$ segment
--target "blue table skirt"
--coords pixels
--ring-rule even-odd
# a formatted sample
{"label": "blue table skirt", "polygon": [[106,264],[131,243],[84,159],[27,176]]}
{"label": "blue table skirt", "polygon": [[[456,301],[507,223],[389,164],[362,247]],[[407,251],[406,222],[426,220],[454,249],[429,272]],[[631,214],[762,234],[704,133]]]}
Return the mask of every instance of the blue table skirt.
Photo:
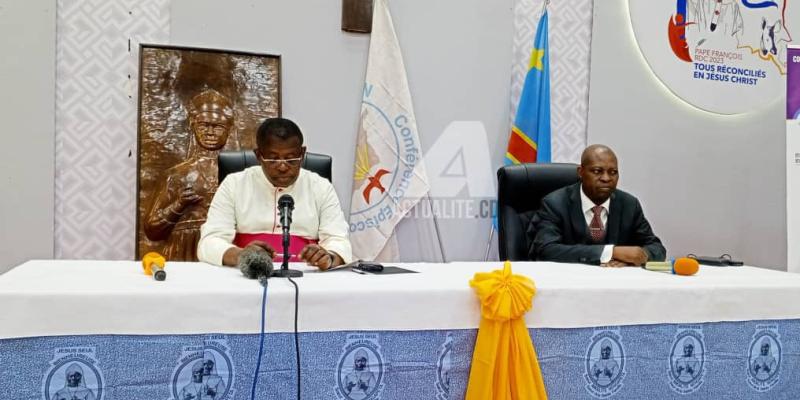
{"label": "blue table skirt", "polygon": [[[570,329],[530,329],[550,399],[609,398],[642,399],[682,398],[689,399],[731,398],[800,399],[800,320],[788,320],[688,325],[672,324]],[[16,400],[89,399],[162,400],[249,399],[258,350],[259,335],[208,335],[162,335],[140,336],[116,335],[45,337],[0,340],[0,360],[5,367],[0,375],[0,392]],[[463,399],[477,330],[457,330],[449,331],[301,333],[302,389],[304,399]],[[294,339],[292,334],[267,334],[257,390],[258,399],[293,399],[295,395]]]}

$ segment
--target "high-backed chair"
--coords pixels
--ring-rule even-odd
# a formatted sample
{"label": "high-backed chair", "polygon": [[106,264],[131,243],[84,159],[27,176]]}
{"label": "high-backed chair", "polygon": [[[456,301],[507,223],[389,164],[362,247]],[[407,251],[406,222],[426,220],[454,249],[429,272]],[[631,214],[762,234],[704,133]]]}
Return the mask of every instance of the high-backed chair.
{"label": "high-backed chair", "polygon": [[520,261],[529,259],[528,252],[531,244],[526,233],[533,214],[540,208],[542,198],[553,191],[568,185],[578,182],[577,165],[568,163],[551,163],[549,164],[520,164],[501,167],[497,172],[498,180],[498,236],[499,256],[500,260]]}
{"label": "high-backed chair", "polygon": [[[218,173],[220,183],[228,174],[241,171],[249,167],[259,165],[259,162],[252,150],[241,150],[239,151],[228,151],[220,152],[218,156]],[[332,158],[328,155],[306,152],[304,160],[301,167],[316,173],[332,182]]]}

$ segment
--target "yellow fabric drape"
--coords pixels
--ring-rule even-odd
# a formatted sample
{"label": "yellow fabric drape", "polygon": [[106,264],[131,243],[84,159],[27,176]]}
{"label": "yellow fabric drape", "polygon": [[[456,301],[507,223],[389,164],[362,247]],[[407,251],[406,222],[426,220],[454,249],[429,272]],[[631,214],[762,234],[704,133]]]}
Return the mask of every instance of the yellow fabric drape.
{"label": "yellow fabric drape", "polygon": [[533,280],[523,276],[512,274],[510,262],[506,261],[503,270],[498,270],[488,273],[476,273],[470,284],[476,291],[481,304],[481,320],[473,356],[466,396],[466,400],[548,399],[535,351],[523,318],[526,312],[532,308],[532,300],[536,290]]}

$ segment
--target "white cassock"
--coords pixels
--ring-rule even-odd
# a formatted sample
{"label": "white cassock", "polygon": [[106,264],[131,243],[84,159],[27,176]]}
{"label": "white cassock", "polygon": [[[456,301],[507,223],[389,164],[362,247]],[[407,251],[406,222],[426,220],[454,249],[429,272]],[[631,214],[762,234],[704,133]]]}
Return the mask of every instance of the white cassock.
{"label": "white cassock", "polygon": [[291,261],[298,261],[297,257],[304,244],[317,243],[326,250],[337,253],[346,263],[352,261],[352,251],[348,236],[348,228],[335,189],[329,181],[313,172],[301,168],[296,182],[287,188],[279,188],[272,185],[264,174],[260,166],[254,166],[239,172],[228,175],[220,185],[210,205],[206,221],[202,226],[198,249],[198,260],[221,266],[224,253],[235,244],[241,246],[253,239],[264,240],[270,243],[279,256],[282,252],[280,237],[282,233],[277,205],[279,198],[285,194],[291,195],[295,202],[290,231],[292,242],[290,247]]}

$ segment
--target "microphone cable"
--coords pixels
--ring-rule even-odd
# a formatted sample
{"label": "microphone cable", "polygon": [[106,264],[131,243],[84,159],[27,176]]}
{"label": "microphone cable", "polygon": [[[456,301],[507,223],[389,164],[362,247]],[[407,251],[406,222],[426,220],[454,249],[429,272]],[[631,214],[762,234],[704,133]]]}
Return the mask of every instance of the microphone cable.
{"label": "microphone cable", "polygon": [[294,320],[294,329],[295,349],[297,373],[297,400],[301,400],[301,373],[300,348],[299,344],[298,323],[299,294],[299,288],[297,284],[291,277],[287,277],[290,282],[294,285],[295,289],[295,297]]}
{"label": "microphone cable", "polygon": [[268,287],[268,280],[265,279],[262,281],[263,289],[261,312],[260,343],[259,348],[254,376],[251,391],[251,395],[250,399],[253,400],[255,399],[255,394],[261,362],[263,351],[265,335],[266,304]]}

